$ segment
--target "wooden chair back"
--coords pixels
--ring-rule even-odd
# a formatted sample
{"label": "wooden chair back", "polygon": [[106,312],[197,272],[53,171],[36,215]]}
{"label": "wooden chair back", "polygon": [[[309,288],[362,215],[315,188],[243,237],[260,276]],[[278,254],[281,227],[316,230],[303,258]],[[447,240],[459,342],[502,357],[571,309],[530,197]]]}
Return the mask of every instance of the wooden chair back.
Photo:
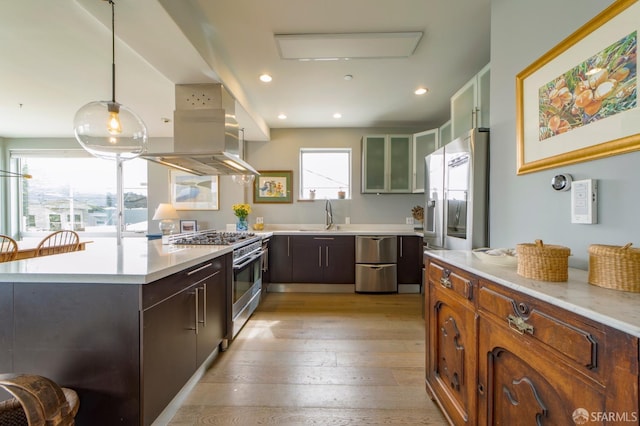
{"label": "wooden chair back", "polygon": [[29,426],[33,425],[64,426],[74,426],[74,420],[79,408],[79,400],[77,394],[74,390],[62,387],[46,377],[29,374],[0,374],[0,387],[10,393],[14,398],[0,402],[0,424],[4,425]]}
{"label": "wooden chair back", "polygon": [[5,235],[0,235],[0,262],[5,262],[14,260],[17,256],[18,248],[16,241],[10,237]]}
{"label": "wooden chair back", "polygon": [[38,244],[35,255],[36,257],[77,251],[80,243],[78,234],[74,231],[68,230],[61,230],[48,235]]}

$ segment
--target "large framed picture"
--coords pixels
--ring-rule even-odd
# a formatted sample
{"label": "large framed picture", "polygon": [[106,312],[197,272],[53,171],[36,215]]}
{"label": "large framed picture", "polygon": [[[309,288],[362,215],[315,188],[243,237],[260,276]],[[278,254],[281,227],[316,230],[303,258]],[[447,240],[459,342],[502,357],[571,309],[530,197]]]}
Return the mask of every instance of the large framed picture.
{"label": "large framed picture", "polygon": [[219,185],[217,176],[199,176],[175,170],[170,170],[171,201],[176,210],[219,210]]}
{"label": "large framed picture", "polygon": [[292,171],[257,171],[261,174],[255,178],[254,184],[253,203],[292,203],[293,192]]}
{"label": "large framed picture", "polygon": [[516,76],[517,174],[523,174],[565,165],[626,153],[640,149],[640,111],[638,107],[637,50],[638,31],[640,27],[640,0],[618,0]]}

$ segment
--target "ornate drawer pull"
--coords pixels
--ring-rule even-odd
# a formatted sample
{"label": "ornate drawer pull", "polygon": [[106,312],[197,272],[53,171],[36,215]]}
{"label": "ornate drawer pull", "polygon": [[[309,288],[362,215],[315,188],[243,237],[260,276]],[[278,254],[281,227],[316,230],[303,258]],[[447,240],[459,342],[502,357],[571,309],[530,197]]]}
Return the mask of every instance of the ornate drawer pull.
{"label": "ornate drawer pull", "polygon": [[440,279],[440,283],[443,287],[448,288],[452,288],[452,284],[451,280],[447,277],[443,277],[441,278]]}
{"label": "ornate drawer pull", "polygon": [[533,335],[534,331],[534,327],[531,325],[526,323],[526,321],[520,317],[516,317],[510,314],[507,318],[508,322],[510,328],[522,335],[526,332]]}

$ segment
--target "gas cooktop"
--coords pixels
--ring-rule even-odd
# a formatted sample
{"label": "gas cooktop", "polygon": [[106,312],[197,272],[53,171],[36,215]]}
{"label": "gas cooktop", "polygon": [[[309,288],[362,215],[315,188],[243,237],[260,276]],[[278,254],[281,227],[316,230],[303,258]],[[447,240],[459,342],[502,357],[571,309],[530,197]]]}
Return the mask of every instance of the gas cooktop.
{"label": "gas cooktop", "polygon": [[213,230],[206,230],[204,231],[194,232],[190,233],[176,234],[169,237],[170,243],[177,245],[231,245],[243,242],[248,242],[256,239],[256,235],[252,232],[224,232]]}

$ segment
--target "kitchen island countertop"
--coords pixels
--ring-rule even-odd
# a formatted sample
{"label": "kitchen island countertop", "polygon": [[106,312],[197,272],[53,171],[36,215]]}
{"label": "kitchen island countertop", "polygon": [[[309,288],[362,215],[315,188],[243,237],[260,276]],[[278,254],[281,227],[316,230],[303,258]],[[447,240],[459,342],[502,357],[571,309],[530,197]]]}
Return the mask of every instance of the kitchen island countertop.
{"label": "kitchen island countertop", "polygon": [[119,247],[115,238],[95,238],[86,250],[1,263],[0,264],[0,282],[16,283],[23,282],[54,283],[102,283],[125,284],[146,284],[196,265],[204,261],[232,252],[233,246],[193,246],[162,245],[160,240],[149,241],[145,238],[124,238]]}
{"label": "kitchen island countertop", "polygon": [[588,271],[570,268],[568,282],[547,282],[530,279],[518,275],[515,265],[508,266],[491,263],[482,260],[471,251],[453,250],[425,250],[424,254],[443,261],[486,279],[575,313],[640,338],[640,293],[625,292],[602,288],[588,283]]}

